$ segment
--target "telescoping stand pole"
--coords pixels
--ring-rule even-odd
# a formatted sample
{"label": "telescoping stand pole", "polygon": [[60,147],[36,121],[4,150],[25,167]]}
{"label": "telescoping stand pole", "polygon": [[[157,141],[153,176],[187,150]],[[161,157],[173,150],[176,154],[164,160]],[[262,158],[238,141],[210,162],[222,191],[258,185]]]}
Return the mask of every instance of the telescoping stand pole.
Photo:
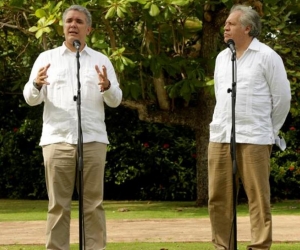
{"label": "telescoping stand pole", "polygon": [[232,124],[231,139],[230,146],[232,162],[232,181],[233,191],[232,189],[233,195],[233,208],[232,210],[233,214],[232,229],[230,235],[231,235],[230,240],[229,249],[231,249],[231,244],[232,240],[231,239],[233,233],[233,240],[234,250],[237,250],[237,217],[236,213],[237,199],[237,187],[236,178],[237,172],[236,151],[236,140],[235,119],[235,115],[236,93],[236,86],[237,82],[236,71],[236,52],[234,46],[235,45],[233,40],[229,39],[227,43],[227,44],[230,49],[232,53],[231,62],[232,60],[232,88],[228,89],[228,93],[231,93],[232,101]]}
{"label": "telescoping stand pole", "polygon": [[78,185],[79,207],[79,248],[80,250],[84,250],[85,248],[84,222],[83,207],[83,138],[81,126],[81,94],[80,73],[79,75],[80,69],[80,65],[79,58],[80,56],[79,51],[80,47],[80,43],[77,39],[73,43],[74,46],[77,50],[76,56],[77,60],[77,81],[78,85],[77,92],[77,96],[74,96],[74,101],[78,102],[77,103],[78,123],[78,132],[77,153],[77,167]]}

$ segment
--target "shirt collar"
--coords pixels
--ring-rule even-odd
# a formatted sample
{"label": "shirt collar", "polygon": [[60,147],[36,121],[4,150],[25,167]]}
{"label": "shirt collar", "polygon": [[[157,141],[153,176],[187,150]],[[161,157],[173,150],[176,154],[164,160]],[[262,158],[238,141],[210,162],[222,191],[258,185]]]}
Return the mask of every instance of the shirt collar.
{"label": "shirt collar", "polygon": [[260,43],[258,39],[254,37],[248,48],[248,50],[250,50],[259,51],[260,45]]}
{"label": "shirt collar", "polygon": [[[248,50],[259,51],[260,49],[260,43],[258,39],[254,37],[246,50],[247,52]],[[231,51],[228,47],[227,49],[227,53],[231,55]]]}
{"label": "shirt collar", "polygon": [[[71,51],[66,47],[66,46],[64,42],[63,43],[61,47],[61,52],[60,50],[61,55],[62,55],[66,53],[76,53]],[[91,53],[92,49],[90,48],[85,44],[85,47],[83,49],[80,53],[80,54],[85,53],[89,55],[91,55],[92,51]]]}

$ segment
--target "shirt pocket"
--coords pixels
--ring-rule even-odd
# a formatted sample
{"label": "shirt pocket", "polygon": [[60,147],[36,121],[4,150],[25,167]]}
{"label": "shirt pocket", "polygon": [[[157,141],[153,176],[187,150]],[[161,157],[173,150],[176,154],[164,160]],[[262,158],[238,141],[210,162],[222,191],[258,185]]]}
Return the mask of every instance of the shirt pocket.
{"label": "shirt pocket", "polygon": [[47,93],[49,101],[53,103],[54,107],[62,108],[63,110],[71,108],[70,107],[71,104],[72,106],[74,101],[73,98],[74,95],[72,86],[68,81],[68,73],[66,69],[52,69],[54,70],[49,70],[48,75],[48,79],[49,85],[47,85]]}
{"label": "shirt pocket", "polygon": [[100,88],[98,84],[99,82],[99,77],[95,69],[83,69],[81,72],[81,80],[82,86],[81,84],[82,90],[82,102],[88,107],[95,107],[95,106],[101,99]]}

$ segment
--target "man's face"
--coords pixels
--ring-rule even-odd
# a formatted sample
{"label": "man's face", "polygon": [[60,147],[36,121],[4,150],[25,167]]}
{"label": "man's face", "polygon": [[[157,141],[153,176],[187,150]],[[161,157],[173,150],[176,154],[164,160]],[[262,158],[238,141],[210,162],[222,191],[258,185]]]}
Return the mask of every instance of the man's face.
{"label": "man's face", "polygon": [[235,11],[229,15],[225,23],[224,30],[224,40],[226,44],[229,39],[230,39],[234,40],[235,44],[238,44],[244,41],[246,37],[249,38],[250,27],[244,27],[240,22],[240,17],[242,14],[243,13],[239,11]]}
{"label": "man's face", "polygon": [[91,28],[87,23],[86,15],[84,13],[74,10],[70,10],[66,15],[63,28],[65,37],[66,45],[68,48],[74,51],[75,49],[73,46],[73,41],[75,40],[79,40],[82,45],[85,44],[85,40],[86,36],[90,33],[91,29]]}

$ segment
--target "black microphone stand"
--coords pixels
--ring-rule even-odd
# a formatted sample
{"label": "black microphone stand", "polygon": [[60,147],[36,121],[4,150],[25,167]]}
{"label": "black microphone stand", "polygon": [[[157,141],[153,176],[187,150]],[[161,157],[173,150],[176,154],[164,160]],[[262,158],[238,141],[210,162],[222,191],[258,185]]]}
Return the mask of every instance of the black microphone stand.
{"label": "black microphone stand", "polygon": [[[232,224],[233,222],[233,227],[230,233],[231,237],[233,232],[233,238],[234,250],[237,250],[237,217],[236,213],[237,197],[237,190],[236,175],[237,171],[236,152],[236,137],[235,132],[236,134],[235,125],[235,115],[236,93],[236,85],[237,81],[236,70],[236,53],[235,49],[232,53],[231,62],[232,60],[232,88],[228,89],[228,93],[231,93],[232,99],[232,124],[231,139],[230,146],[232,162],[233,185],[233,219]],[[232,241],[230,236],[230,245]],[[229,249],[231,249],[230,247],[229,245]]]}
{"label": "black microphone stand", "polygon": [[77,81],[78,85],[77,96],[74,96],[74,101],[78,102],[77,103],[78,123],[78,132],[77,153],[77,168],[78,184],[79,206],[79,250],[83,250],[85,245],[84,226],[83,204],[83,138],[81,124],[81,96],[80,71],[80,67],[79,56],[80,58],[79,50],[80,46],[76,46],[77,51],[76,55],[77,61]]}

